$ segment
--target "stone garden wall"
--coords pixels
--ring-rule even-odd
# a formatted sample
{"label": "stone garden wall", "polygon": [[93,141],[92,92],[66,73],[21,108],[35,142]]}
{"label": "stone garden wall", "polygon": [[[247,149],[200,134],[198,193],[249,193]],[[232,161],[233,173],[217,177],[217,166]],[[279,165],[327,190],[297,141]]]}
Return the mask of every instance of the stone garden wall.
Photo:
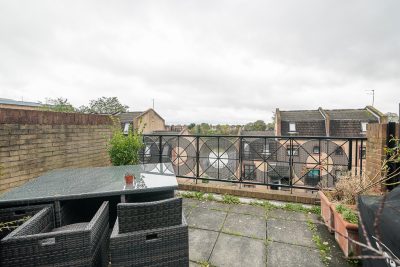
{"label": "stone garden wall", "polygon": [[61,168],[99,166],[111,165],[106,149],[107,141],[111,135],[111,129],[112,121],[109,116],[72,113],[65,113],[42,111],[7,109],[0,109],[0,193],[24,183],[50,170]]}

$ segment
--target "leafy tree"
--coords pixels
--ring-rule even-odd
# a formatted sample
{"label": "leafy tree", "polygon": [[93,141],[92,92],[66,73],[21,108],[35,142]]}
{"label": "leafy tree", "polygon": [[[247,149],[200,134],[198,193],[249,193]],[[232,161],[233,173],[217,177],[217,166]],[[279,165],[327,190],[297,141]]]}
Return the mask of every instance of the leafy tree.
{"label": "leafy tree", "polygon": [[58,112],[76,112],[77,110],[69,102],[67,98],[59,98],[53,99],[50,98],[46,99],[46,104],[43,105],[43,110]]}
{"label": "leafy tree", "polygon": [[399,116],[395,113],[391,112],[387,112],[385,115],[388,117],[388,121],[391,122],[399,122]]}
{"label": "leafy tree", "polygon": [[88,113],[107,114],[113,114],[119,112],[126,112],[129,107],[125,105],[121,104],[117,97],[102,97],[95,100],[91,100],[88,107],[86,106],[81,106],[79,109],[80,112]]}
{"label": "leafy tree", "polygon": [[268,123],[267,122],[266,129],[267,130],[274,130],[275,128],[275,112],[273,112],[272,118],[272,122]]}
{"label": "leafy tree", "polygon": [[188,126],[188,130],[190,131],[197,125],[194,123],[190,123]]}
{"label": "leafy tree", "polygon": [[266,123],[262,120],[257,120],[257,121],[250,123],[246,124],[244,127],[245,130],[248,131],[265,131],[267,127]]}

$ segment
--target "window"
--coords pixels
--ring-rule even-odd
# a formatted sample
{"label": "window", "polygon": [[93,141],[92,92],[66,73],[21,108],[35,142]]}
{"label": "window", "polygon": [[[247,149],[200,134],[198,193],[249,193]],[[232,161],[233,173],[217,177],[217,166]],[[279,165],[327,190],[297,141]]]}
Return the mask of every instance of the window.
{"label": "window", "polygon": [[292,122],[290,123],[289,124],[289,132],[295,132],[296,130],[296,124]]}
{"label": "window", "polygon": [[244,179],[247,180],[254,180],[256,178],[255,175],[255,166],[253,165],[244,165]]}
{"label": "window", "polygon": [[245,142],[243,146],[243,149],[246,156],[247,154],[247,157],[250,153],[250,148],[249,144]]}
{"label": "window", "polygon": [[263,145],[262,155],[263,155],[265,156],[270,155],[270,144],[268,143]]}
{"label": "window", "polygon": [[313,154],[319,154],[320,152],[320,147],[318,146],[314,146],[313,149]]}
{"label": "window", "polygon": [[144,152],[144,156],[147,158],[150,158],[151,156],[151,149],[150,145],[146,145],[145,148]]}
{"label": "window", "polygon": [[309,170],[305,178],[305,184],[310,186],[314,186],[318,185],[319,181],[320,174],[320,170],[318,169],[309,169]]}
{"label": "window", "polygon": [[366,132],[367,130],[367,122],[361,122],[361,126],[362,132]]}
{"label": "window", "polygon": [[124,126],[124,132],[123,130],[124,134],[128,134],[130,125],[130,123],[125,123]]}
{"label": "window", "polygon": [[320,172],[320,170],[318,169],[310,169],[307,174],[307,177],[310,178],[319,178]]}
{"label": "window", "polygon": [[363,159],[366,159],[366,147],[364,146],[361,147],[361,145],[359,149],[360,153],[360,157]]}
{"label": "window", "polygon": [[292,156],[298,156],[299,145],[292,145],[292,149],[291,150],[290,145],[288,145],[287,148],[287,155],[290,156],[292,152]]}
{"label": "window", "polygon": [[344,153],[343,148],[341,147],[337,147],[335,151],[335,155],[343,155]]}

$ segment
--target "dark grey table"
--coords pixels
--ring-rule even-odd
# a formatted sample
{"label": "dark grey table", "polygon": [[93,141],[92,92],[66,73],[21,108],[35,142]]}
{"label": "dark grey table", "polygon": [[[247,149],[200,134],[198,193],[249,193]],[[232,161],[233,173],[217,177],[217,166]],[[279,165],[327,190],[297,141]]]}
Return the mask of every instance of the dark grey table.
{"label": "dark grey table", "polygon": [[[164,199],[174,196],[174,192],[178,187],[176,177],[171,163],[162,163],[160,164],[150,164],[119,166],[66,169],[62,169],[49,172],[19,187],[15,188],[10,191],[0,195],[0,207],[12,207],[26,205],[48,203],[54,203],[56,211],[60,211],[61,203],[76,201],[78,210],[85,203],[98,200],[97,202],[106,200],[117,203],[123,202],[128,198],[133,201],[148,201]],[[135,184],[126,186],[124,177],[126,172],[132,172],[135,176]]]}

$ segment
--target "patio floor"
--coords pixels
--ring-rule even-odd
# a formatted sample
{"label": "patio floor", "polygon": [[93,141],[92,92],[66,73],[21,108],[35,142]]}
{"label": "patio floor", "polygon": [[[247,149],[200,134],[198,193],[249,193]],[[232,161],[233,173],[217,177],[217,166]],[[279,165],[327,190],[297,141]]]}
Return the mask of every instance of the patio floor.
{"label": "patio floor", "polygon": [[[335,243],[334,238],[323,225],[318,224],[318,216],[314,214],[276,209],[268,211],[262,207],[243,204],[228,204],[212,201],[201,201],[193,199],[184,199],[184,212],[189,226],[190,266],[303,266],[350,266],[348,262],[343,258],[343,254]],[[313,235],[318,235],[330,248],[326,264],[322,262],[319,249],[313,240]],[[315,229],[311,230],[310,225],[315,225]]]}

